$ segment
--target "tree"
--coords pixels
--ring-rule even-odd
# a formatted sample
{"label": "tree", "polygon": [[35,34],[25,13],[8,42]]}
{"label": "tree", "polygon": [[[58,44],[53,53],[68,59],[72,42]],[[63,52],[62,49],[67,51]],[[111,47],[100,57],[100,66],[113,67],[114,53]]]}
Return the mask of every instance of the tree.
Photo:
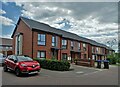
{"label": "tree", "polygon": [[120,63],[120,54],[118,53],[114,53],[112,54],[107,56],[107,60],[109,60],[109,63],[112,64],[116,64],[117,62]]}

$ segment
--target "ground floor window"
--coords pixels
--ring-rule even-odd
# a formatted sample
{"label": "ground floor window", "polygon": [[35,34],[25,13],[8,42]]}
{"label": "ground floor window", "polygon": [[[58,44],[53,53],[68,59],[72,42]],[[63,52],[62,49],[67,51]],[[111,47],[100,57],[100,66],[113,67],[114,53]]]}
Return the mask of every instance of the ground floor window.
{"label": "ground floor window", "polygon": [[96,60],[95,55],[92,55],[92,59],[95,60]]}
{"label": "ground floor window", "polygon": [[37,54],[37,58],[46,58],[46,51],[38,51]]}
{"label": "ground floor window", "polygon": [[62,60],[67,60],[67,53],[62,53]]}
{"label": "ground floor window", "polygon": [[85,53],[84,56],[85,60],[87,57],[87,55]]}

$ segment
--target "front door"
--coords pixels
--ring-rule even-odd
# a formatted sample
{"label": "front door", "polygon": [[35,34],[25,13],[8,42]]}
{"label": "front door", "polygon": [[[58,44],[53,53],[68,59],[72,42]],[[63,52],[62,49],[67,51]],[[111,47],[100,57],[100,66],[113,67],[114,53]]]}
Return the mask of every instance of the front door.
{"label": "front door", "polygon": [[53,59],[57,59],[58,61],[58,50],[52,50],[52,57]]}
{"label": "front door", "polygon": [[72,51],[71,53],[71,63],[73,63],[75,58],[75,55]]}

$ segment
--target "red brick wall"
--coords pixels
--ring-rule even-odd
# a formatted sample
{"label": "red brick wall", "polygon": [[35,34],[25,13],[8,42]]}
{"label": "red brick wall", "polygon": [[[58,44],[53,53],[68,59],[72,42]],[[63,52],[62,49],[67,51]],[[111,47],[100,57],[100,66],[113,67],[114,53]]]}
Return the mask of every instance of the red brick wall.
{"label": "red brick wall", "polygon": [[[61,36],[58,36],[58,41],[57,45],[58,43],[57,47],[60,49],[61,49],[62,45],[61,42],[62,44],[62,40]],[[62,50],[59,50],[58,51],[58,60],[61,60],[62,54],[61,55]]]}
{"label": "red brick wall", "polygon": [[16,31],[13,37],[13,54],[15,54],[15,35],[18,33],[23,33],[23,40],[22,51],[24,55],[28,55],[28,56],[32,57],[32,32],[26,24],[22,21],[20,21],[20,22],[17,29],[16,30]]}
{"label": "red brick wall", "polygon": [[[39,31],[33,31],[33,43],[34,41],[33,46],[33,58],[36,58],[37,56],[37,52],[38,50],[45,51],[46,51],[46,58],[48,59],[52,58],[52,52],[51,54],[52,50],[51,52],[52,44],[52,35],[54,34],[46,33],[41,31],[37,32]],[[46,34],[46,46],[42,46],[38,45],[38,40],[37,42],[38,37],[38,33],[41,33]],[[57,36],[57,40],[58,40],[57,44],[57,48],[60,49],[61,48],[60,43],[61,37],[59,36]],[[62,50],[58,50],[58,60],[62,59],[61,58],[61,53],[60,55],[61,51]]]}
{"label": "red brick wall", "polygon": [[51,43],[50,45],[52,36],[50,34],[46,34],[46,46],[44,46],[38,45],[38,33],[43,33],[44,35],[44,32],[39,32],[33,31],[33,58],[36,58],[37,56],[37,52],[40,51],[46,51],[46,57],[48,60],[51,56],[50,51],[51,53],[51,48],[50,50],[51,47]]}
{"label": "red brick wall", "polygon": [[92,60],[92,45],[90,44],[88,44],[88,58],[91,58]]}
{"label": "red brick wall", "polygon": [[83,41],[81,44],[81,58],[84,58],[84,54],[86,54],[86,58],[88,58],[88,44],[86,42],[86,51],[84,51],[83,46]]}
{"label": "red brick wall", "polygon": [[[71,41],[69,39],[67,40],[67,49],[63,49],[63,50],[61,50],[61,57],[62,57],[62,53],[67,53],[67,55],[69,57],[72,55],[70,54],[70,46],[71,46]],[[61,39],[62,40],[62,38]],[[62,44],[61,44],[62,45]],[[62,47],[62,46],[61,47]]]}

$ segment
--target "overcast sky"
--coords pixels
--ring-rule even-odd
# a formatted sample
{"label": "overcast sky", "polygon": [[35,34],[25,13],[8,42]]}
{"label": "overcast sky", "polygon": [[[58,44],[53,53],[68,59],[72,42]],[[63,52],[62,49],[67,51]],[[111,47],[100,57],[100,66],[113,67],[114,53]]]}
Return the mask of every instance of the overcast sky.
{"label": "overcast sky", "polygon": [[116,50],[117,50],[118,36],[118,3],[116,2],[65,2],[48,2],[50,3],[44,2],[2,2],[2,9],[0,9],[0,20],[2,20],[2,21],[0,25],[2,25],[2,33],[1,37],[5,37],[10,38],[13,31],[16,23],[17,23],[19,16],[23,16],[48,24],[53,27],[57,27],[56,28],[65,30],[79,35],[80,36],[92,39],[96,41],[104,44],[109,45],[109,43],[114,43],[113,47],[112,48]]}

